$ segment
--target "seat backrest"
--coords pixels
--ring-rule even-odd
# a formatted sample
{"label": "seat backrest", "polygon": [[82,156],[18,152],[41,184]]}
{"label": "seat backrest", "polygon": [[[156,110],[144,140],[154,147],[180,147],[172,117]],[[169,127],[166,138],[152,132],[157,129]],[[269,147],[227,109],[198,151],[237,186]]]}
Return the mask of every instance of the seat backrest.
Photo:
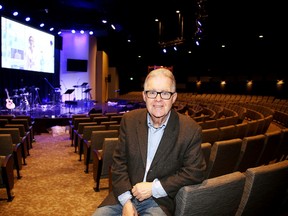
{"label": "seat backrest", "polygon": [[259,123],[256,119],[254,120],[248,121],[248,127],[246,136],[250,136],[257,135],[257,131]]}
{"label": "seat backrest", "polygon": [[22,137],[25,137],[26,136],[25,127],[23,124],[6,124],[5,127],[8,128],[18,128],[20,133],[21,138]]}
{"label": "seat backrest", "polygon": [[280,162],[248,169],[247,169],[245,173],[246,179],[243,195],[239,207],[237,211],[236,216],[243,216],[266,215],[280,215],[276,213],[280,208],[281,204],[285,197],[288,186],[288,160]]}
{"label": "seat backrest", "polygon": [[8,119],[0,119],[0,127],[4,127],[6,123],[7,125],[8,123]]}
{"label": "seat backrest", "polygon": [[242,122],[244,123],[240,123],[235,125],[236,129],[235,139],[236,138],[238,138],[243,139],[247,134],[248,127],[248,123],[246,122]]}
{"label": "seat backrest", "polygon": [[217,128],[209,128],[211,129],[206,129],[202,130],[202,141],[203,143],[208,142],[212,144],[212,146],[214,142],[219,140],[219,129]]}
{"label": "seat backrest", "polygon": [[206,164],[207,168],[208,167],[209,159],[211,151],[211,147],[212,147],[211,143],[205,142],[207,143],[201,143],[201,149],[202,149]]}
{"label": "seat backrest", "polygon": [[114,115],[110,117],[110,121],[118,121],[118,123],[120,123],[122,119],[123,115]]}
{"label": "seat backrest", "polygon": [[244,137],[242,141],[241,151],[239,159],[236,166],[235,171],[245,172],[248,168],[256,167],[261,153],[264,147],[265,142],[265,138],[266,138],[264,134],[260,134],[254,136]]}
{"label": "seat backrest", "polygon": [[238,161],[240,154],[241,150],[242,140],[238,138],[233,139],[214,142],[212,145],[209,161],[207,169],[206,178],[211,178],[226,174],[231,173],[234,171]]}
{"label": "seat backrest", "polygon": [[235,172],[228,174],[209,179],[204,180],[201,184],[185,186],[180,189],[177,194],[175,199],[176,203],[175,215],[180,216],[203,216],[217,216],[234,215],[237,209],[241,199],[245,182],[245,175],[239,172]]}
{"label": "seat backrest", "polygon": [[0,134],[0,155],[2,155],[6,156],[13,153],[13,144],[11,134]]}
{"label": "seat backrest", "polygon": [[21,142],[20,131],[19,133],[19,128],[0,128],[0,134],[11,134],[12,140],[13,143],[16,144],[17,144]]}
{"label": "seat backrest", "polygon": [[77,118],[81,118],[86,117],[88,116],[85,114],[73,114],[72,117],[72,126],[74,124],[74,120]]}
{"label": "seat backrest", "polygon": [[276,157],[277,161],[280,161],[285,160],[288,155],[288,128],[283,128],[281,131],[281,141],[276,153]]}
{"label": "seat backrest", "polygon": [[16,116],[8,114],[6,115],[0,115],[0,119],[7,119],[8,121],[9,123],[10,121],[10,120],[14,118]]}
{"label": "seat backrest", "polygon": [[89,115],[89,116],[92,121],[94,117],[100,117],[104,115],[101,113],[92,113],[90,114]]}
{"label": "seat backrest", "polygon": [[119,141],[119,138],[117,137],[113,138],[104,138],[103,144],[102,155],[102,159],[103,161],[102,166],[101,177],[108,177],[109,175],[109,170],[112,164],[112,158],[114,150],[116,146]]}
{"label": "seat backrest", "polygon": [[228,126],[219,127],[219,140],[226,140],[235,138],[236,133],[236,129],[235,125],[226,125]]}
{"label": "seat backrest", "polygon": [[109,121],[109,116],[100,116],[98,117],[94,117],[93,120],[95,122],[97,122],[97,124],[101,124],[101,122],[108,121]]}
{"label": "seat backrest", "polygon": [[94,149],[101,150],[103,147],[103,143],[105,138],[116,138],[120,135],[119,134],[118,130],[104,130],[100,131],[92,131],[91,138],[91,150],[89,154],[90,154],[90,159],[93,160],[93,151]]}
{"label": "seat backrest", "polygon": [[264,129],[266,122],[267,121],[263,118],[256,120],[258,121],[258,125],[257,129],[256,134],[263,134],[267,132],[265,131],[264,133]]}
{"label": "seat backrest", "polygon": [[105,125],[94,125],[92,126],[84,126],[83,131],[83,136],[82,136],[84,140],[91,140],[91,137],[92,131],[100,130],[104,130],[106,129]]}
{"label": "seat backrest", "polygon": [[32,120],[31,116],[27,115],[17,115],[16,114],[15,119],[20,119],[18,118],[23,119],[27,119],[28,120],[28,124],[31,125],[32,124]]}
{"label": "seat backrest", "polygon": [[78,127],[79,123],[90,122],[91,122],[91,119],[88,117],[81,117],[79,118],[75,118],[74,121],[74,125],[73,123],[74,128],[72,129],[77,130],[78,130]]}
{"label": "seat backrest", "polygon": [[266,133],[270,125],[273,120],[273,116],[275,115],[271,115],[267,116],[263,119],[265,119],[265,123],[263,127],[263,133]]}
{"label": "seat backrest", "polygon": [[108,130],[119,130],[120,128],[120,124],[111,124],[113,125],[109,125]]}
{"label": "seat backrest", "polygon": [[85,126],[93,126],[98,124],[95,122],[80,122],[78,125],[78,134],[83,134],[83,130]]}
{"label": "seat backrest", "polygon": [[206,129],[216,128],[217,126],[217,120],[211,119],[212,120],[207,120],[201,123],[201,125],[199,122],[199,124],[202,128],[203,130]]}
{"label": "seat backrest", "polygon": [[114,124],[114,125],[119,123],[116,121],[104,121],[99,124],[101,125],[105,125],[107,130],[108,128],[109,130],[109,126]]}
{"label": "seat backrest", "polygon": [[276,158],[276,152],[280,144],[281,140],[281,130],[275,130],[277,131],[273,131],[265,133],[266,138],[265,139],[265,145],[262,151],[257,165],[259,166],[265,164],[269,164],[270,161],[274,159],[275,156]]}
{"label": "seat backrest", "polygon": [[7,155],[8,156],[0,155],[0,188],[6,188],[7,195],[8,199],[8,201],[12,201],[14,197],[11,192],[14,186],[14,171],[13,173],[14,165],[13,154],[9,154]]}
{"label": "seat backrest", "polygon": [[29,131],[29,123],[28,119],[27,119],[13,118],[15,119],[11,119],[10,123],[13,124],[23,124],[24,126],[24,128],[26,132]]}
{"label": "seat backrest", "polygon": [[118,130],[103,130],[101,131],[92,131],[91,138],[91,149],[95,149],[100,150],[103,148],[103,142],[105,138],[114,138],[119,136],[119,134]]}

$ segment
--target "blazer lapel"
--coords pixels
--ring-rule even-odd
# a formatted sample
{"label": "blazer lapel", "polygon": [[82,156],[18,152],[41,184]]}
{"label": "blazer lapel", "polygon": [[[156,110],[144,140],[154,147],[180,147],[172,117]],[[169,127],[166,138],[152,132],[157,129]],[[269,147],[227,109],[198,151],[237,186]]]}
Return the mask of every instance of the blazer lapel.
{"label": "blazer lapel", "polygon": [[145,168],[146,166],[147,153],[148,135],[147,117],[147,112],[148,111],[144,112],[143,113],[140,117],[138,121],[138,124],[136,125],[137,129],[137,134],[138,140],[140,151],[141,157]]}
{"label": "blazer lapel", "polygon": [[174,146],[174,144],[176,141],[179,128],[178,123],[178,117],[177,113],[172,110],[171,113],[171,114],[166,127],[158,148],[155,155],[151,165],[151,168],[157,164],[160,159],[164,156],[167,156],[167,151],[169,152]]}

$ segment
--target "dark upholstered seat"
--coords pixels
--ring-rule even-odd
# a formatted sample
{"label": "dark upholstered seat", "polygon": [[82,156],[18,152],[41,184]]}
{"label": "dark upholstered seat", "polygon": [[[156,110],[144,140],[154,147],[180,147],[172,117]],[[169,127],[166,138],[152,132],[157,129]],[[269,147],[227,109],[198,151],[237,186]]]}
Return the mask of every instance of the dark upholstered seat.
{"label": "dark upholstered seat", "polygon": [[180,189],[177,194],[175,199],[176,203],[175,216],[229,216],[235,215],[237,209],[239,205],[242,196],[245,180],[245,175],[239,172],[235,172],[228,174],[224,175],[213,178],[207,179],[200,184],[194,185],[185,186]]}
{"label": "dark upholstered seat", "polygon": [[95,191],[99,191],[100,179],[103,178],[108,178],[111,165],[112,165],[112,158],[115,147],[119,141],[119,140],[118,136],[117,138],[104,138],[102,150],[93,149],[93,177],[96,183],[96,185],[94,189]]}
{"label": "dark upholstered seat", "polygon": [[267,215],[282,215],[278,212],[282,206],[286,195],[287,200],[288,179],[288,160],[277,162],[277,163],[266,165],[248,169],[245,173],[246,179],[243,195],[237,212],[235,216],[244,216]]}

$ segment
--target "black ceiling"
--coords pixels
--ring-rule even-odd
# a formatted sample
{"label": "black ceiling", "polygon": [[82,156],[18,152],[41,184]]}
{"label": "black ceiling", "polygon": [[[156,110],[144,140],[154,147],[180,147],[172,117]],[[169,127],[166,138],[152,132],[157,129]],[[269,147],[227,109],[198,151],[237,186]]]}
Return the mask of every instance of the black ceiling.
{"label": "black ceiling", "polygon": [[[13,10],[18,9],[21,14],[29,15],[38,22],[42,20],[49,22],[57,29],[93,29],[97,31],[98,36],[98,48],[105,51],[109,54],[111,66],[116,66],[124,74],[130,75],[147,73],[147,65],[159,65],[174,66],[175,70],[185,74],[191,73],[196,76],[221,74],[228,75],[259,73],[260,74],[273,71],[277,74],[282,74],[287,69],[285,56],[287,45],[285,34],[287,12],[284,10],[283,1],[278,0],[274,1],[258,0],[249,1],[229,0],[197,0],[157,1],[145,0],[139,1],[93,0],[7,0],[0,2]],[[116,31],[112,30],[109,25],[105,25],[100,21],[104,18],[116,26]],[[180,10],[183,21],[182,32],[177,15],[175,10]],[[180,38],[181,40],[177,52],[173,50],[174,41]],[[154,22],[156,17],[162,22],[162,35],[159,34],[158,23]],[[201,33],[196,33],[197,28],[196,19],[202,22]],[[164,46],[168,49],[168,53],[162,54]],[[257,38],[261,34],[265,35],[263,39]],[[199,38],[200,46],[194,44]],[[221,48],[221,44],[225,44],[226,48]],[[131,43],[127,43],[127,39],[131,39]],[[141,54],[141,59],[137,58]],[[188,54],[189,49],[192,53]]]}

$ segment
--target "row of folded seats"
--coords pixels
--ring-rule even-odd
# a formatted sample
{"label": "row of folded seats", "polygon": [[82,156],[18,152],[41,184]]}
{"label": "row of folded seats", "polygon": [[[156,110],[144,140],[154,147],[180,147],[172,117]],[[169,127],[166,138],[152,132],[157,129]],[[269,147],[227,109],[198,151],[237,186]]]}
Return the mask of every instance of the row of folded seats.
{"label": "row of folded seats", "polygon": [[14,170],[16,173],[17,179],[21,179],[20,171],[23,165],[27,165],[26,159],[30,154],[30,149],[32,148],[32,144],[35,140],[34,137],[34,128],[33,130],[34,122],[29,115],[20,115],[16,116],[12,115],[0,115],[0,151],[1,163],[0,174],[1,172],[0,181],[0,188],[6,188],[7,196],[7,201],[12,201],[14,197],[11,192],[14,186]]}
{"label": "row of folded seats", "polygon": [[[101,114],[96,114],[84,115],[80,114],[72,116],[70,131],[71,145],[74,146],[74,152],[79,154],[79,161],[82,161],[82,155],[84,158],[84,172],[87,173],[89,172],[89,165],[93,163],[93,177],[96,183],[94,190],[99,192],[100,179],[108,175],[106,167],[110,167],[110,162],[108,166],[105,160],[103,165],[102,155],[105,159],[112,158],[112,152],[107,149],[112,150],[113,145],[108,146],[103,143],[109,142],[105,139],[114,139],[118,140],[119,134],[120,122],[122,118],[122,114],[114,113],[107,113],[103,115]],[[110,152],[110,156],[106,156],[106,152]]]}

